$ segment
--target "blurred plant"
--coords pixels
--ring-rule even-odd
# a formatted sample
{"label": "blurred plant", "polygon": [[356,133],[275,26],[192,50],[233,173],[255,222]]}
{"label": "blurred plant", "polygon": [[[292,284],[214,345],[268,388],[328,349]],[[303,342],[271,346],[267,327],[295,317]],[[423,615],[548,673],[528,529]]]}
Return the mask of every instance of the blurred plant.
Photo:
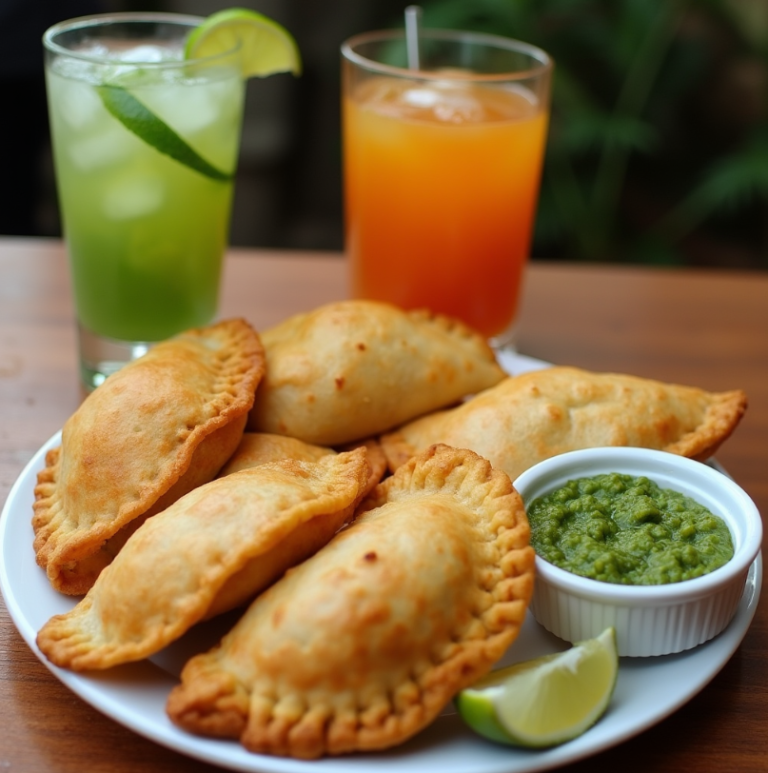
{"label": "blurred plant", "polygon": [[556,60],[551,125],[533,254],[542,257],[665,263],[712,262],[711,249],[697,252],[700,243],[738,245],[726,253],[754,266],[768,267],[768,14],[760,16],[763,0],[726,0],[472,0],[425,0],[424,25],[487,31],[528,41],[547,50]]}

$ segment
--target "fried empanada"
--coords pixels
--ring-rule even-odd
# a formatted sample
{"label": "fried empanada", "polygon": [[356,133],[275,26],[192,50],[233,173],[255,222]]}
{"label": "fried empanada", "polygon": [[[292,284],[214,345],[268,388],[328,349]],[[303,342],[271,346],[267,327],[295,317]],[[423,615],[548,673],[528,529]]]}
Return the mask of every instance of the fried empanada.
{"label": "fried empanada", "polygon": [[451,405],[464,397],[497,384],[505,375],[482,336],[453,319],[421,311],[407,312],[388,304],[370,301],[345,301],[324,306],[308,313],[296,315],[262,334],[267,360],[267,373],[258,390],[248,422],[249,430],[287,435],[321,445],[337,445],[379,434],[415,417]]}
{"label": "fried empanada", "polygon": [[265,369],[264,352],[258,335],[246,321],[234,319],[187,332],[171,340],[157,344],[143,357],[123,367],[92,392],[63,426],[61,446],[49,452],[35,488],[34,522],[36,559],[56,589],[69,594],[84,594],[134,530],[149,516],[164,509],[182,495],[215,476],[239,444],[253,397]]}
{"label": "fried empanada", "polygon": [[537,462],[567,451],[600,446],[633,446],[663,450],[699,460],[707,459],[736,427],[747,406],[746,394],[739,390],[717,393],[627,375],[591,372],[569,367],[553,367],[512,377],[455,408],[418,419],[380,438],[391,469],[395,469],[415,453],[437,442],[473,449],[513,479]]}
{"label": "fried empanada", "polygon": [[370,475],[364,449],[342,454],[332,454],[313,462],[286,460],[264,464],[230,474],[199,487],[141,525],[79,603],[68,613],[52,617],[38,633],[38,648],[56,665],[75,670],[101,669],[147,657],[173,641],[199,621],[245,603],[289,568],[323,546],[352,514],[363,495]]}
{"label": "fried empanada", "polygon": [[219,478],[238,471],[251,468],[266,463],[286,459],[293,459],[299,461],[317,461],[325,456],[333,455],[335,451],[330,448],[307,443],[298,439],[269,433],[261,433],[245,432],[236,450],[219,473]]}
{"label": "fried empanada", "polygon": [[366,488],[365,494],[369,493],[381,480],[387,469],[387,462],[378,440],[370,439],[335,450],[330,448],[307,443],[291,437],[266,433],[257,433],[245,432],[239,445],[235,452],[219,474],[220,477],[244,469],[250,468],[267,462],[288,459],[304,461],[316,461],[325,456],[341,451],[349,451],[362,446],[367,450],[367,458],[370,470],[370,478]]}
{"label": "fried empanada", "polygon": [[470,451],[438,446],[415,458],[382,483],[360,507],[354,521],[310,559],[297,566],[257,598],[219,646],[190,660],[182,672],[182,683],[171,692],[166,710],[174,723],[196,734],[237,738],[251,751],[306,758],[391,747],[406,740],[432,721],[456,692],[486,673],[518,635],[533,589],[534,554],[529,545],[529,528],[522,502],[507,476]]}

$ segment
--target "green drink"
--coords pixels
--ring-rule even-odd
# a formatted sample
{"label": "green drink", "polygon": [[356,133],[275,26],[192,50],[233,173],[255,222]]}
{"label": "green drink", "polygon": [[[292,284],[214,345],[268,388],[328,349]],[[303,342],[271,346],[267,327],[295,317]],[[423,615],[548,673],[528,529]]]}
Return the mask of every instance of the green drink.
{"label": "green drink", "polygon": [[244,97],[244,83],[237,49],[205,60],[184,60],[184,41],[202,19],[166,14],[123,14],[63,22],[45,33],[47,87],[58,191],[70,261],[80,334],[81,375],[87,388],[92,388],[129,359],[144,352],[148,345],[188,328],[209,323],[216,315],[222,256],[226,246]]}

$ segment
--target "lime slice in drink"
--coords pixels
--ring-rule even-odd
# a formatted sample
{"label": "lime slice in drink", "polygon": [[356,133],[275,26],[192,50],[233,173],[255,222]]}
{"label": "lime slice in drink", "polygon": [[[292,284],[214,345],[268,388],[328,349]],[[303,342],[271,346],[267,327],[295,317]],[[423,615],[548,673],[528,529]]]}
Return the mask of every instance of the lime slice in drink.
{"label": "lime slice in drink", "polygon": [[215,180],[224,181],[232,179],[233,174],[218,169],[203,158],[170,127],[160,118],[124,88],[110,85],[103,85],[95,87],[106,109],[130,131],[160,152],[187,166],[197,172]]}
{"label": "lime slice in drink", "polygon": [[614,628],[610,627],[596,638],[578,643],[566,651],[545,656],[497,670],[458,694],[455,701],[459,714],[477,733],[497,742],[524,747],[550,747],[578,737],[593,725],[606,711],[614,690],[618,669],[618,655]]}
{"label": "lime slice in drink", "polygon": [[209,57],[231,50],[239,43],[241,47],[241,68],[244,77],[264,76],[281,72],[290,72],[298,76],[301,71],[301,61],[296,41],[285,28],[271,19],[253,10],[241,8],[232,8],[217,12],[206,18],[204,22],[192,31],[185,46],[185,58],[192,59]]}

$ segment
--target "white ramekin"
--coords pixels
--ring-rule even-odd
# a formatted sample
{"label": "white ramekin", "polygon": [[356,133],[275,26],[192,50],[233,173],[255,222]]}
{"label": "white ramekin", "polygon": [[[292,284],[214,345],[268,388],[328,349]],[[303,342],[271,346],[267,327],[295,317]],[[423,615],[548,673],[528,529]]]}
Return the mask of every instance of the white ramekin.
{"label": "white ramekin", "polygon": [[531,609],[536,620],[548,630],[566,641],[574,642],[598,636],[607,626],[615,626],[620,656],[650,656],[668,654],[692,648],[714,637],[724,629],[734,616],[743,593],[750,566],[760,551],[763,523],[754,502],[731,478],[709,465],[665,452],[639,448],[607,447],[568,452],[541,462],[519,475],[514,484],[526,504],[574,479],[612,472],[648,477],[662,488],[673,489],[689,496],[723,519],[730,529],[734,545],[734,556],[728,563],[706,575],[677,583],[655,586],[628,586],[603,582],[581,577],[559,568],[537,556],[535,589]]}

